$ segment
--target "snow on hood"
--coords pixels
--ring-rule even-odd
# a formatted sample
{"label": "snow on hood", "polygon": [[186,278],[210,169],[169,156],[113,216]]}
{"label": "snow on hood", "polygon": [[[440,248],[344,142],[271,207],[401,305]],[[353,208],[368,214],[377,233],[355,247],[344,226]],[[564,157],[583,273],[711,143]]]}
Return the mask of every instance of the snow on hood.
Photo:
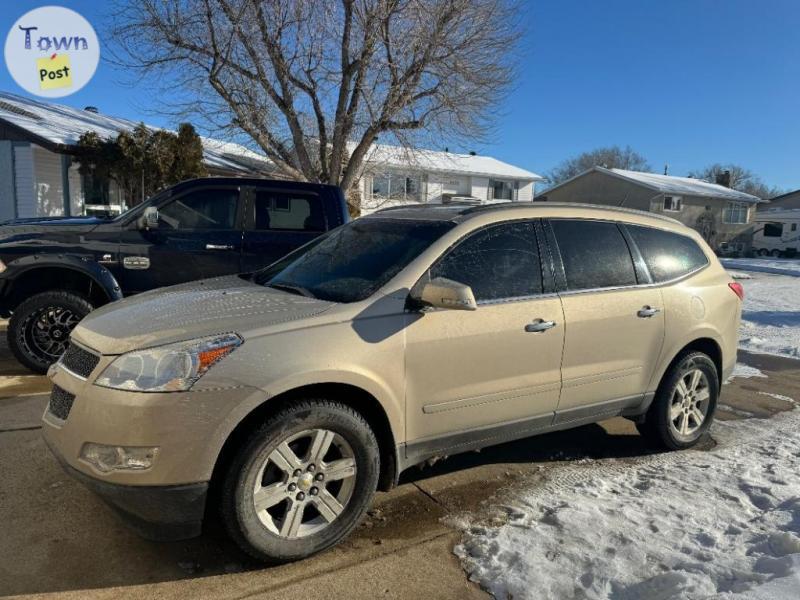
{"label": "snow on hood", "polygon": [[299,320],[321,314],[332,307],[334,303],[293,295],[255,284],[234,275],[207,280],[203,280],[155,290],[104,306],[86,317],[71,334],[78,342],[103,354],[119,354],[133,350],[227,332],[236,332],[246,337],[246,331]]}

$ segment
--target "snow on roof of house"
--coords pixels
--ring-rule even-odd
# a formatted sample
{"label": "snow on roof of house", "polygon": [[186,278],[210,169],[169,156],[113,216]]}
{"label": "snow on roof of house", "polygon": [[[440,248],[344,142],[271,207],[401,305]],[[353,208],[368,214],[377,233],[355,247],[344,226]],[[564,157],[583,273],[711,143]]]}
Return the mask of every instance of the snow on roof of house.
{"label": "snow on roof of house", "polygon": [[[0,120],[26,131],[34,138],[55,146],[67,147],[76,145],[80,136],[88,131],[94,132],[102,138],[112,138],[124,131],[132,131],[139,123],[130,120],[106,115],[62,105],[31,99],[5,92],[0,92]],[[268,159],[236,143],[201,137],[204,149],[204,161],[208,167],[247,173],[257,170],[271,170],[271,164]]]}
{"label": "snow on roof of house", "polygon": [[453,173],[535,181],[540,181],[545,179],[537,174],[504,162],[489,156],[462,154],[429,150],[412,150],[402,147],[383,144],[375,144],[370,149],[366,157],[366,162],[373,165],[379,165],[404,169],[415,168],[423,171]]}
{"label": "snow on roof of house", "polygon": [[597,166],[594,170],[611,174],[638,183],[655,190],[665,193],[682,194],[705,197],[711,197],[755,203],[764,202],[761,198],[717,184],[698,179],[619,169],[607,169]]}

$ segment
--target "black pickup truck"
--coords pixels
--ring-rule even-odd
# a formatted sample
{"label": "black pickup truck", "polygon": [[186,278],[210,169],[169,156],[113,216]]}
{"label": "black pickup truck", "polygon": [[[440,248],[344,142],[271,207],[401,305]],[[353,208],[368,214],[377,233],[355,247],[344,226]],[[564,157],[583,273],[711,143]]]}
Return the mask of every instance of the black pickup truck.
{"label": "black pickup truck", "polygon": [[237,178],[205,178],[181,182],[111,220],[85,217],[17,220],[0,225],[0,316],[9,318],[8,345],[20,363],[41,374],[63,353],[71,330],[91,309],[134,293],[202,278],[253,271],[270,264],[296,248],[349,220],[345,199],[339,188],[320,184]]}

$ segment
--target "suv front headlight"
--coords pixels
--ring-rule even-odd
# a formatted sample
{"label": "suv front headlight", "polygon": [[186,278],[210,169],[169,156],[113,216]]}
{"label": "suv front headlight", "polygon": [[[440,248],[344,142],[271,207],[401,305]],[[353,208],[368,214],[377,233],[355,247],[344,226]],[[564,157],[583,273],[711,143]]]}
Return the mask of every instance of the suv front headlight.
{"label": "suv front headlight", "polygon": [[216,336],[161,346],[143,350],[129,352],[118,357],[107,367],[95,381],[95,385],[116,389],[144,392],[164,392],[188,390],[211,366],[242,344],[242,339],[236,334],[225,334]]}

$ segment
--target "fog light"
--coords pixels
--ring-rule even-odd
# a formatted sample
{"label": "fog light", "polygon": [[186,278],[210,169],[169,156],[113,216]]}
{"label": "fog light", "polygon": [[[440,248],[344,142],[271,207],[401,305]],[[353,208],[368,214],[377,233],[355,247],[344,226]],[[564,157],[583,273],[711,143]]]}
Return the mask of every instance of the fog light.
{"label": "fog light", "polygon": [[132,447],[114,446],[91,443],[85,443],[81,449],[80,458],[101,472],[106,473],[116,470],[144,470],[152,467],[158,447]]}

